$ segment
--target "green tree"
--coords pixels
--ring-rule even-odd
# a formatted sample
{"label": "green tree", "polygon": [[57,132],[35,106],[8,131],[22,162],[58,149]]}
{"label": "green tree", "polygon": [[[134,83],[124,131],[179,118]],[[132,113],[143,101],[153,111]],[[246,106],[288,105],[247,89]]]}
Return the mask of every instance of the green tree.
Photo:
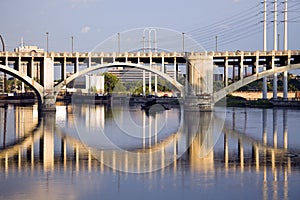
{"label": "green tree", "polygon": [[107,72],[105,72],[102,74],[104,77],[104,91],[108,93],[112,93],[112,92],[114,89],[119,80],[117,76]]}

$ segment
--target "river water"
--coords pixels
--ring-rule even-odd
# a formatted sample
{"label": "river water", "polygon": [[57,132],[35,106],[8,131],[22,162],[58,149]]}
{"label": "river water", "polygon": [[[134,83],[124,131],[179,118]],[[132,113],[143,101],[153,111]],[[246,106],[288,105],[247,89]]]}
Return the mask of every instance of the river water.
{"label": "river water", "polygon": [[300,110],[292,109],[217,108],[214,112],[204,113],[188,112],[178,108],[162,111],[144,112],[137,106],[105,105],[73,104],[68,105],[57,105],[57,112],[39,114],[36,106],[17,106],[11,105],[0,107],[0,199],[300,199],[300,136],[299,128]]}

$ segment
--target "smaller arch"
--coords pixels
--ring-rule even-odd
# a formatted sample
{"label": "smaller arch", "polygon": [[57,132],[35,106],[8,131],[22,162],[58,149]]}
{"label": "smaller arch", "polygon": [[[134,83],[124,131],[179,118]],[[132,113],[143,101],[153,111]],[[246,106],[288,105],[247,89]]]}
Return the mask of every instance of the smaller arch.
{"label": "smaller arch", "polygon": [[291,65],[283,66],[268,70],[253,75],[245,78],[234,83],[214,93],[214,101],[215,103],[222,99],[223,98],[228,94],[229,94],[246,85],[262,78],[273,75],[276,73],[281,73],[285,71],[288,71],[298,69],[300,68],[300,64],[295,64]]}
{"label": "smaller arch", "polygon": [[1,71],[10,75],[20,80],[30,87],[36,93],[39,103],[43,103],[43,86],[38,83],[31,78],[22,74],[18,71],[6,66],[2,65],[0,65],[0,71]]}
{"label": "smaller arch", "polygon": [[152,72],[160,76],[168,81],[177,89],[183,94],[184,90],[184,86],[166,74],[162,73],[162,72],[144,65],[129,63],[113,62],[115,63],[103,64],[98,66],[87,68],[76,73],[72,75],[62,82],[55,86],[55,90],[56,96],[62,88],[62,87],[66,85],[77,78],[93,71],[95,71],[101,69],[116,67],[116,66],[120,67],[124,67],[135,68],[143,70],[150,72]]}

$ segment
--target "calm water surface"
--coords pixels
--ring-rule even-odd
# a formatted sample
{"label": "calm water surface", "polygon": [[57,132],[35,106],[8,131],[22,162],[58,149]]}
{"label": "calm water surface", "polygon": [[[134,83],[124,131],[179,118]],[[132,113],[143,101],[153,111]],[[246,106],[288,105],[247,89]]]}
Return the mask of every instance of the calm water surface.
{"label": "calm water surface", "polygon": [[214,113],[202,113],[184,112],[178,108],[161,112],[145,113],[138,107],[131,107],[95,105],[58,105],[56,114],[51,113],[39,114],[35,106],[26,107],[9,105],[0,109],[0,199],[300,199],[300,135],[299,128],[300,110],[284,109],[218,108]]}

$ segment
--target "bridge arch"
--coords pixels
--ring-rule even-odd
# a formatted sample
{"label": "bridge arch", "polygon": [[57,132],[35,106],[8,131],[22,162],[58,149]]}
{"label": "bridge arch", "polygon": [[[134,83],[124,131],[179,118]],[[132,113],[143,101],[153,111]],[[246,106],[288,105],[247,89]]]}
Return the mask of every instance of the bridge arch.
{"label": "bridge arch", "polygon": [[72,81],[79,77],[91,72],[94,71],[101,69],[116,67],[122,67],[135,68],[143,70],[150,72],[152,72],[160,76],[169,82],[177,89],[183,94],[184,90],[184,86],[172,78],[168,75],[160,71],[153,68],[148,67],[150,66],[145,66],[140,64],[115,62],[113,63],[103,64],[85,69],[80,71],[79,72],[74,74],[69,77],[64,81],[55,86],[55,90],[56,96],[62,88],[64,86],[68,84]]}
{"label": "bridge arch", "polygon": [[270,76],[275,74],[276,73],[281,73],[285,71],[295,70],[296,69],[300,69],[300,64],[295,64],[291,65],[283,66],[268,70],[250,76],[236,82],[214,93],[214,102],[216,103],[227,95],[235,91],[240,88],[253,82],[262,78]]}
{"label": "bridge arch", "polygon": [[30,87],[36,93],[38,100],[39,103],[43,103],[43,86],[39,84],[39,83],[35,81],[31,78],[27,76],[12,68],[2,65],[0,65],[0,71],[1,71],[10,75],[20,80]]}

